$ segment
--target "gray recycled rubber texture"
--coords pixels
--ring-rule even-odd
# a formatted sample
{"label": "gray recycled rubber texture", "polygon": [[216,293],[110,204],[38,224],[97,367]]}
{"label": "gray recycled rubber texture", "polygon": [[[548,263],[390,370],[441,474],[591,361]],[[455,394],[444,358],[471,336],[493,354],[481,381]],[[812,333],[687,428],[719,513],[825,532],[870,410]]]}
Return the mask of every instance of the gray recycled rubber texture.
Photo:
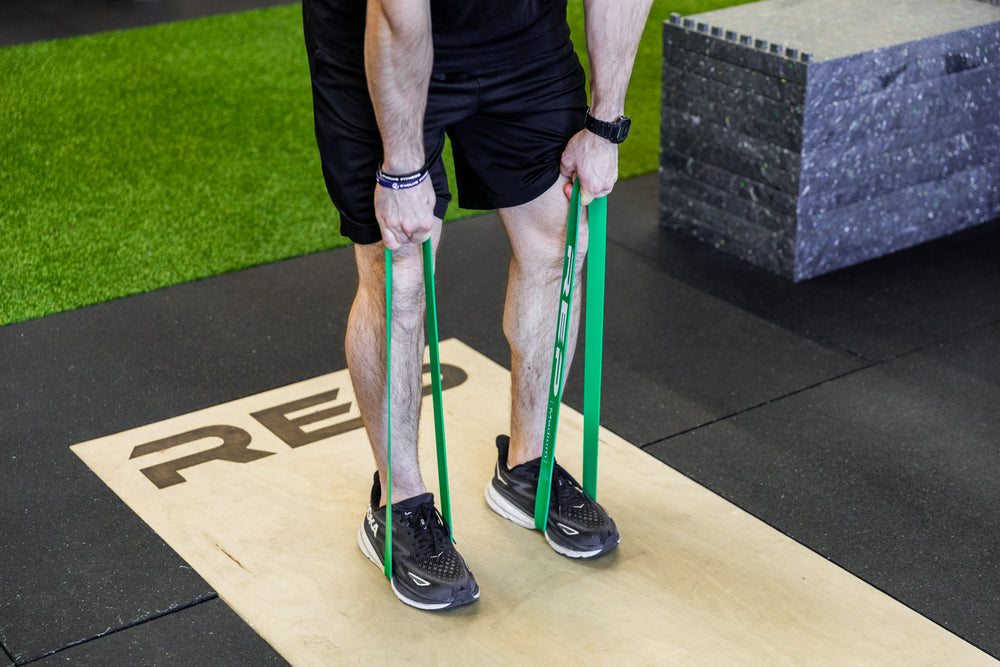
{"label": "gray recycled rubber texture", "polygon": [[54,653],[31,664],[47,667],[58,665],[142,665],[146,666],[211,665],[219,667],[242,667],[246,665],[289,665],[286,661],[277,653],[220,599],[214,599],[167,615],[153,621],[133,626]]}
{"label": "gray recycled rubber texture", "polygon": [[[658,227],[658,176],[621,181],[610,200],[603,425],[882,589],[996,655],[1000,645],[984,628],[987,599],[1000,599],[989,542],[997,537],[979,521],[994,501],[995,446],[983,436],[1000,430],[995,404],[997,324],[1000,320],[1000,227],[987,225],[797,285]],[[343,328],[356,284],[351,248],[341,248],[0,328],[1,501],[8,510],[0,570],[0,616],[5,651],[22,662],[122,628],[94,642],[123,641],[133,632],[151,633],[152,643],[184,642],[191,636],[182,616],[212,602],[213,592],[68,450],[70,445],[344,368]],[[510,358],[501,325],[510,246],[495,213],[447,224],[438,259],[438,296],[441,338],[456,337],[506,367]],[[896,531],[865,532],[872,515],[847,512],[856,497],[872,500]],[[578,411],[582,408],[582,366],[571,369],[564,400]],[[237,640],[246,630],[232,619],[217,626],[222,645]],[[814,411],[834,425],[846,424],[837,432],[809,423]],[[825,476],[813,495],[805,492],[819,467]],[[787,465],[796,452],[808,455],[801,466]],[[362,508],[368,479],[356,481]],[[731,462],[719,452],[741,447]],[[491,446],[495,434],[484,434],[480,446]],[[779,497],[791,489],[796,503]]]}

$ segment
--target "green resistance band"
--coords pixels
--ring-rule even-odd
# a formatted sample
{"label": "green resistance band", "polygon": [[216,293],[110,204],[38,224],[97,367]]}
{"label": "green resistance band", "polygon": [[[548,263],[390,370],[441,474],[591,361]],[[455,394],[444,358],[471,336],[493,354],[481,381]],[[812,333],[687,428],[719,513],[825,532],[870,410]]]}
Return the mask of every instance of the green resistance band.
{"label": "green resistance band", "polygon": [[427,336],[430,350],[431,376],[436,443],[436,454],[442,512],[445,523],[451,535],[451,512],[448,480],[442,393],[442,377],[440,365],[438,326],[434,279],[433,253],[430,238],[422,244],[427,326]]}
{"label": "green resistance band", "polygon": [[386,460],[387,467],[386,484],[386,513],[384,571],[386,578],[392,579],[392,465],[391,426],[392,422],[391,409],[391,381],[392,375],[391,368],[392,327],[393,261],[392,252],[386,247],[385,252],[385,311],[386,333]]}
{"label": "green resistance band", "polygon": [[601,390],[603,351],[606,244],[607,198],[603,197],[592,201],[588,208],[589,222],[589,240],[586,282],[586,290],[584,406],[583,459],[583,490],[591,499],[596,500],[598,445],[601,403]]}
{"label": "green resistance band", "polygon": [[[442,512],[450,537],[454,541],[452,529],[443,413],[442,382],[440,364],[438,327],[434,281],[433,254],[431,240],[427,239],[422,245],[422,251],[427,323],[427,336],[430,348],[431,376],[436,442],[436,452]],[[391,361],[392,251],[385,249],[386,314],[386,363],[387,373],[386,392],[387,436],[387,467],[386,537],[384,560],[384,573],[387,578],[392,579],[392,510],[391,489],[392,485],[391,446]]]}
{"label": "green resistance band", "polygon": [[[592,499],[596,499],[597,457],[600,410],[606,241],[606,198],[593,200],[588,208],[589,220],[585,333],[585,374],[583,468],[583,491]],[[555,433],[557,428],[559,408],[562,399],[567,343],[570,320],[580,212],[580,183],[575,181],[570,202],[558,311],[556,338],[550,382],[542,454],[534,513],[535,527],[544,532],[546,528],[554,463]]]}

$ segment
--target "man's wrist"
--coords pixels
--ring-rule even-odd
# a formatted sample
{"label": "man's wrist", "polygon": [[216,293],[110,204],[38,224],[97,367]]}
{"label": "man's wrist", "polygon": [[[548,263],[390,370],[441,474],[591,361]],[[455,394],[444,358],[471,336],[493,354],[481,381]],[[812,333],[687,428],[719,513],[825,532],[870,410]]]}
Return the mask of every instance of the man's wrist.
{"label": "man's wrist", "polygon": [[588,111],[585,123],[585,129],[615,144],[621,144],[628,136],[631,124],[630,118],[622,114],[610,121],[602,119],[593,115],[589,109]]}
{"label": "man's wrist", "polygon": [[418,170],[414,172],[403,174],[394,174],[383,171],[384,165],[380,164],[376,171],[376,180],[377,184],[383,187],[395,190],[406,189],[418,186],[426,180],[429,175],[429,165],[425,164]]}

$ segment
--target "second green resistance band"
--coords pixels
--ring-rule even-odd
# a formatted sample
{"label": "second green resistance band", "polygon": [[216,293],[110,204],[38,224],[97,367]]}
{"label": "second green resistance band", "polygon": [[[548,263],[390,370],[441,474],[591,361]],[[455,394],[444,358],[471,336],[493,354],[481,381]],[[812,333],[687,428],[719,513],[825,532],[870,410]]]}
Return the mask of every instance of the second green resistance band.
{"label": "second green resistance band", "polygon": [[604,314],[606,243],[607,198],[602,197],[593,201],[588,207],[589,241],[587,260],[585,334],[584,417],[583,446],[583,490],[592,500],[596,500],[598,445],[601,404],[601,392]]}
{"label": "second green resistance band", "polygon": [[[596,480],[598,437],[600,414],[600,384],[602,361],[606,234],[606,199],[602,198],[593,201],[588,208],[589,218],[589,234],[585,342],[584,453],[583,468],[584,490],[590,498],[596,499]],[[570,315],[572,310],[572,293],[574,281],[580,210],[579,183],[575,181],[571,198],[567,223],[566,243],[558,309],[556,337],[546,416],[543,446],[534,513],[535,527],[545,532],[551,494],[551,485],[554,462],[555,435],[562,396]]]}
{"label": "second green resistance band", "polygon": [[431,376],[436,442],[436,452],[442,513],[445,522],[451,532],[451,519],[443,411],[442,382],[439,353],[439,342],[434,277],[432,241],[429,239],[422,244],[427,326],[427,335],[430,351]]}

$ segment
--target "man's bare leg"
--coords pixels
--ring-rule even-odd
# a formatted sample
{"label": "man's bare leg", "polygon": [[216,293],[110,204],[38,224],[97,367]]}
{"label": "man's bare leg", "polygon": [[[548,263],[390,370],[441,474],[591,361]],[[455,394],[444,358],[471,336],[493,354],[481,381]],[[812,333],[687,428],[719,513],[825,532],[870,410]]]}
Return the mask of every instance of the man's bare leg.
{"label": "man's bare leg", "polygon": [[[538,458],[542,452],[546,410],[557,322],[557,309],[565,247],[568,203],[562,187],[569,181],[562,176],[545,194],[526,204],[498,211],[512,243],[513,255],[510,265],[504,317],[504,331],[511,348],[512,388],[511,430],[508,463],[513,466]],[[587,226],[584,214],[579,223],[575,284],[566,353],[564,379],[568,373],[577,339],[580,305],[580,278],[587,246]]]}
{"label": "man's bare leg", "polygon": [[[504,317],[504,329],[512,350],[512,402],[510,439],[497,437],[498,463],[485,494],[487,504],[494,512],[524,528],[535,529],[534,511],[540,470],[539,459],[543,449],[544,431],[558,317],[556,310],[559,300],[563,259],[566,252],[566,220],[569,204],[562,187],[568,182],[562,176],[548,191],[530,203],[500,212],[513,247]],[[549,546],[559,554],[572,558],[586,559],[599,557],[615,549],[620,541],[617,527],[604,508],[587,496],[568,472],[557,465],[553,470],[551,503],[544,534]],[[575,288],[564,364],[567,374],[575,345],[579,319],[581,290]],[[579,281],[586,252],[588,228],[585,220],[581,220],[578,234],[575,281]],[[502,467],[505,457],[508,469]]]}
{"label": "man's bare leg", "polygon": [[[420,475],[417,452],[418,423],[422,389],[422,366],[424,346],[424,318],[425,308],[421,246],[409,242],[393,253],[392,370],[393,503],[424,493],[426,489]],[[380,243],[354,246],[359,276],[358,291],[349,316],[345,345],[349,370],[362,419],[368,434],[383,491],[381,504],[385,505],[386,473],[386,403],[385,296],[384,245]],[[435,250],[440,236],[441,221],[437,220],[432,236]]]}

